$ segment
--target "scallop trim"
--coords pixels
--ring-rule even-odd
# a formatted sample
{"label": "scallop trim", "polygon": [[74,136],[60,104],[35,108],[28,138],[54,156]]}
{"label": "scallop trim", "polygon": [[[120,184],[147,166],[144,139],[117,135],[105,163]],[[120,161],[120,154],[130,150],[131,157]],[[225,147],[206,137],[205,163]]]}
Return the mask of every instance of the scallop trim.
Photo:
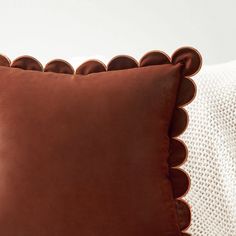
{"label": "scallop trim", "polygon": [[171,58],[165,53],[164,52],[155,50],[156,51],[151,51],[145,54],[140,60],[140,65],[141,67],[153,65],[170,64],[171,62]]}
{"label": "scallop trim", "polygon": [[185,200],[180,199],[182,200],[176,200],[176,206],[178,218],[178,223],[181,230],[186,232],[186,231],[189,227],[189,222],[191,222],[191,210]]}
{"label": "scallop trim", "polygon": [[182,64],[182,75],[176,100],[176,105],[175,110],[173,113],[172,120],[169,132],[170,139],[169,152],[169,177],[172,184],[173,194],[176,204],[176,208],[179,227],[182,233],[182,236],[191,236],[185,232],[191,223],[191,212],[190,207],[186,202],[181,199],[187,194],[190,186],[190,179],[187,173],[179,168],[186,160],[188,153],[186,145],[180,140],[177,137],[184,132],[188,124],[188,116],[186,111],[183,107],[191,102],[194,98],[196,94],[196,86],[189,76],[193,76],[200,70],[202,63],[202,59],[200,54],[196,49],[189,47],[183,47],[175,51],[171,57],[161,51],[151,51],[147,53],[138,61],[131,57],[122,54],[111,59],[107,66],[99,60],[89,60],[80,65],[76,70],[66,61],[59,59],[54,60],[47,63],[44,69],[40,62],[34,58],[29,56],[23,56],[16,59],[11,63],[9,59],[4,55],[0,55],[0,66],[9,66],[22,69],[69,74],[86,75],[93,73],[97,73],[109,71],[120,70],[142,67],[167,64]]}
{"label": "scallop trim", "polygon": [[135,68],[139,67],[139,63],[133,58],[129,56],[125,55],[118,55],[120,56],[113,57],[110,61],[107,66],[107,70],[110,71],[115,70],[119,70]]}
{"label": "scallop trim", "polygon": [[71,63],[69,63],[64,60],[58,59],[54,59],[56,60],[53,60],[47,63],[45,67],[44,72],[52,72],[57,73],[70,74],[74,74],[74,68],[69,64]]}
{"label": "scallop trim", "polygon": [[43,71],[43,67],[41,63],[36,59],[34,57],[28,56],[22,56],[17,58],[11,63],[11,67],[18,68],[26,70],[30,70]]}
{"label": "scallop trim", "polygon": [[186,161],[188,153],[186,145],[180,140],[176,138],[184,132],[187,127],[189,120],[188,115],[186,111],[183,107],[190,103],[194,99],[196,95],[196,86],[192,79],[188,77],[195,75],[200,69],[202,65],[202,59],[200,54],[195,48],[188,47],[178,49],[174,52],[171,58],[171,63],[174,64],[180,63],[183,65],[182,70],[182,79],[180,84],[176,102],[176,107],[172,117],[172,120],[169,134],[171,138],[170,145],[170,149],[169,161],[170,169],[169,174],[173,189],[173,194],[176,201],[176,205],[178,220],[179,227],[182,232],[182,236],[190,236],[186,232],[190,225],[191,221],[191,209],[187,202],[182,199],[188,192],[190,187],[190,179],[188,174],[178,167]]}
{"label": "scallop trim", "polygon": [[11,63],[9,58],[5,56],[0,54],[0,66],[10,67],[10,65]]}
{"label": "scallop trim", "polygon": [[94,73],[105,72],[107,69],[106,65],[102,62],[98,60],[89,60],[85,62],[79,66],[76,70],[76,74],[85,75],[89,75],[87,74]]}

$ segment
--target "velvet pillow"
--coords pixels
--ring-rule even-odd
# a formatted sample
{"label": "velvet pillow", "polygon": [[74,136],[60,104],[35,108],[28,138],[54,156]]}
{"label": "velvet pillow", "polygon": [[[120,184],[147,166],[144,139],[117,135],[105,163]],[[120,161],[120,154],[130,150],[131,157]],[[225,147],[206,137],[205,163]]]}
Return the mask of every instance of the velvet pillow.
{"label": "velvet pillow", "polygon": [[190,222],[190,211],[188,206],[181,198],[189,188],[189,177],[178,167],[186,158],[186,146],[176,137],[183,132],[187,124],[187,115],[182,106],[191,101],[195,94],[195,87],[191,79],[186,77],[197,72],[202,64],[199,53],[191,48],[181,48],[175,52],[171,58],[159,51],[152,51],[143,56],[139,63],[129,56],[117,56],[110,61],[107,66],[96,60],[85,62],[74,72],[73,68],[64,60],[55,60],[47,64],[44,69],[36,59],[26,56],[18,58],[11,63],[5,56],[0,57],[0,170],[0,235],[9,236],[170,236],[188,235],[184,233]]}

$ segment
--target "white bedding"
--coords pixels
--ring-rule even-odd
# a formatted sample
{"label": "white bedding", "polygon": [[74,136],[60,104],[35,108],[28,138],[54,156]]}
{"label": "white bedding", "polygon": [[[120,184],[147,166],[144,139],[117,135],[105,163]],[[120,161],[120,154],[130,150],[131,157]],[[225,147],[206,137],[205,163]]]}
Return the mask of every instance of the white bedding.
{"label": "white bedding", "polygon": [[183,168],[190,174],[191,180],[191,185],[190,192],[187,194],[186,199],[192,207],[192,224],[188,231],[194,236],[236,236],[236,61],[226,64],[203,67],[199,74],[194,77],[197,87],[197,95],[194,101],[186,107],[188,111],[190,119],[189,125],[187,130],[181,137],[188,146],[189,154],[188,160]]}

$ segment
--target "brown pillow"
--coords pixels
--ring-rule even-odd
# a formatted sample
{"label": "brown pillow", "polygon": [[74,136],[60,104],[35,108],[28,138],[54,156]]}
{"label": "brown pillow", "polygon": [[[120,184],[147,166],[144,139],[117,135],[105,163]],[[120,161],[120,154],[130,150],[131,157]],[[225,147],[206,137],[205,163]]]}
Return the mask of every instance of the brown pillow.
{"label": "brown pillow", "polygon": [[189,178],[179,167],[186,157],[186,146],[176,137],[183,132],[187,125],[187,115],[182,106],[190,102],[195,94],[195,87],[191,79],[186,77],[197,72],[202,64],[199,53],[191,48],[181,48],[175,52],[171,58],[159,51],[152,51],[143,56],[139,63],[129,56],[119,56],[112,59],[107,66],[94,60],[83,63],[76,71],[65,61],[55,60],[47,64],[44,69],[36,59],[26,56],[18,58],[11,63],[4,55],[0,57],[0,191],[0,235],[7,236],[171,236],[189,235],[184,233],[190,223],[190,211],[188,206],[181,198],[189,189]]}

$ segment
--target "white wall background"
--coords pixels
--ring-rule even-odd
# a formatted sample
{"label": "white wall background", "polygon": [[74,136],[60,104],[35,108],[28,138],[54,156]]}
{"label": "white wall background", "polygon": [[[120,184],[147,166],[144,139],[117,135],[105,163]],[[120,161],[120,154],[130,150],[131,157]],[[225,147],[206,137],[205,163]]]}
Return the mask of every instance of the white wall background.
{"label": "white wall background", "polygon": [[178,47],[188,45],[195,47],[202,53],[205,64],[212,64],[236,60],[236,0],[119,0],[115,1],[111,0],[20,0],[0,0],[0,52],[13,59],[18,56],[26,54],[32,55],[44,63],[51,59],[58,58],[67,59],[81,57],[86,58],[90,57],[109,58],[117,54],[128,54],[138,58],[148,51],[155,49],[164,50],[170,54]]}

